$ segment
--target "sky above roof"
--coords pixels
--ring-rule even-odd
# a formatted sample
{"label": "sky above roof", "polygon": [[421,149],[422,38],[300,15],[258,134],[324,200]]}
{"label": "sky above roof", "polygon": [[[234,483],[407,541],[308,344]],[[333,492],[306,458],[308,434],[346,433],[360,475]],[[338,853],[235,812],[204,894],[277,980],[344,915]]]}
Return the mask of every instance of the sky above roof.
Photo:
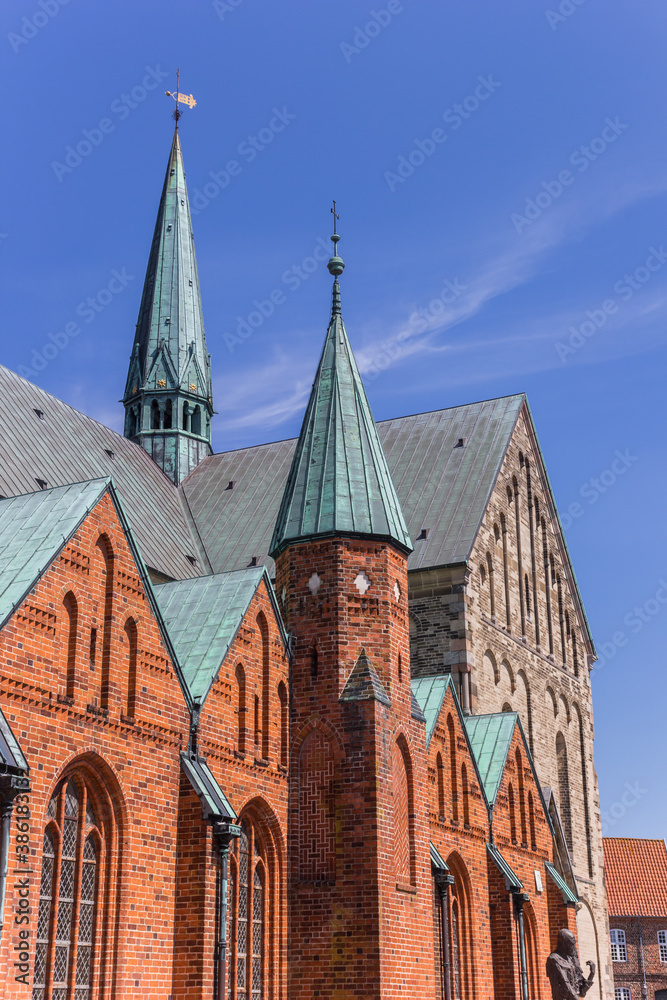
{"label": "sky above roof", "polygon": [[343,314],[376,419],[526,391],[533,412],[600,658],[595,675],[596,750],[605,834],[663,837],[667,818],[662,699],[646,696],[664,689],[667,553],[664,411],[667,180],[664,114],[666,20],[664,4],[648,0],[637,10],[621,0],[586,0],[564,16],[555,4],[399,0],[334,4],[256,0],[88,4],[5,0],[0,11],[5,149],[0,237],[3,320],[2,362],[116,430],[144,274],[170,144],[175,70],[180,64],[182,89],[199,103],[183,109],[181,132],[214,380],[214,447],[221,450],[297,435],[326,330],[332,281],[326,271],[331,197],[338,199]]}

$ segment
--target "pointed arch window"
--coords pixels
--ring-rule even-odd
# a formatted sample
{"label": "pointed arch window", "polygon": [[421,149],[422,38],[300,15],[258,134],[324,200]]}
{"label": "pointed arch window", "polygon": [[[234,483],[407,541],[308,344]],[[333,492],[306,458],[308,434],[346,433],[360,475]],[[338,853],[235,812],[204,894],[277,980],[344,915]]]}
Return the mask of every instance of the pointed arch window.
{"label": "pointed arch window", "polygon": [[76,656],[78,621],[78,608],[76,598],[71,591],[66,594],[63,602],[67,617],[68,633],[66,683],[66,696],[74,699],[76,687]]}
{"label": "pointed arch window", "polygon": [[517,840],[516,815],[513,785],[510,783],[508,787],[508,797],[510,826],[510,835],[512,843],[516,844]]}
{"label": "pointed arch window", "polygon": [[163,427],[166,429],[172,429],[172,415],[173,413],[172,400],[168,399],[165,404],[164,415]]}
{"label": "pointed arch window", "polygon": [[32,1000],[89,1000],[92,996],[100,853],[103,840],[89,788],[80,778],[71,777],[61,783],[52,797],[47,814],[48,824],[44,835]]}
{"label": "pointed arch window", "polygon": [[255,827],[244,819],[241,823],[241,835],[234,845],[230,870],[230,907],[229,940],[231,948],[227,996],[229,1000],[262,1000],[266,995],[267,932],[266,915],[268,911],[266,857],[264,847]]}

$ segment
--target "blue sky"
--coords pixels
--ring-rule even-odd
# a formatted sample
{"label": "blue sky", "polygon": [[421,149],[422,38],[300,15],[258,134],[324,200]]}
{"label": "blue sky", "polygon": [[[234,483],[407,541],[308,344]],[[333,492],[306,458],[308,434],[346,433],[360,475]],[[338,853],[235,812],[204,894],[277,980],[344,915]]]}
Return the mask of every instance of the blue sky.
{"label": "blue sky", "polygon": [[[209,348],[213,356],[216,451],[297,434],[328,318],[330,278],[312,254],[330,234],[330,200],[338,199],[344,260],[343,311],[377,419],[526,390],[534,415],[596,643],[607,654],[593,678],[597,766],[607,834],[663,837],[667,826],[664,710],[666,605],[655,597],[667,575],[664,379],[667,357],[667,147],[664,108],[666,19],[664,4],[647,0],[639,8],[617,0],[422,2],[415,0],[274,3],[267,0],[114,1],[4,0],[0,14],[4,133],[0,219],[4,329],[1,361],[82,410],[120,431],[122,394],[148,250],[171,137],[169,90],[180,65],[182,89],[195,95],[198,107],[184,110],[181,133],[191,201]],[[237,330],[278,289],[280,304],[242,341]],[[633,807],[622,805],[627,784],[641,792]],[[67,324],[79,324],[82,332],[65,344]],[[66,154],[84,140],[84,157]],[[99,311],[85,312],[89,296]]]}

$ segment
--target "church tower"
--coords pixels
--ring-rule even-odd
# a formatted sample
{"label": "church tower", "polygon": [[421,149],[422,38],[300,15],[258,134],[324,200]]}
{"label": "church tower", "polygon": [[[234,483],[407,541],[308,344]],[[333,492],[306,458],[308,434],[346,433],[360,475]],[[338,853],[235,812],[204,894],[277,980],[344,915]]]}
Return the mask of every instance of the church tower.
{"label": "church tower", "polygon": [[288,994],[291,1000],[362,996],[372,1000],[398,995],[416,1000],[435,994],[432,934],[432,892],[427,822],[424,718],[410,691],[407,560],[412,545],[341,315],[339,277],[345,267],[336,250],[327,267],[334,278],[332,315],[271,544],[276,564],[276,588],[288,629],[294,638],[290,702],[290,807],[288,839]]}
{"label": "church tower", "polygon": [[213,414],[210,361],[206,346],[198,275],[190,211],[177,120],[152,242],[123,402],[126,412],[124,434],[141,445],[177,485],[207,456],[212,453],[210,422]]}

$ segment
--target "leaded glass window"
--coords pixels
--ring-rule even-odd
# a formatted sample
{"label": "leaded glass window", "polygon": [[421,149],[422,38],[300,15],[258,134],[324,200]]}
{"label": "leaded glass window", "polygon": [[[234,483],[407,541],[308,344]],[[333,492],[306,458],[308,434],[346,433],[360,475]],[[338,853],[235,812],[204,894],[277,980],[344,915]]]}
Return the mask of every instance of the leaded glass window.
{"label": "leaded glass window", "polygon": [[230,862],[228,891],[229,907],[229,935],[228,939],[229,963],[228,1000],[265,1000],[265,944],[267,931],[265,923],[266,903],[266,873],[263,846],[253,827],[245,821],[241,823],[242,832],[233,849],[233,858]]}
{"label": "leaded glass window", "polygon": [[460,981],[460,957],[459,934],[459,922],[458,905],[455,899],[452,904],[451,917],[452,951],[452,971],[454,1000],[461,1000]]}
{"label": "leaded glass window", "polygon": [[[98,865],[101,837],[92,800],[84,782],[71,778],[60,786],[52,798],[47,811],[49,824],[44,837],[32,1000],[46,1000],[48,983],[53,984],[48,1000],[91,1000]],[[74,927],[78,927],[78,938],[75,951]]]}

